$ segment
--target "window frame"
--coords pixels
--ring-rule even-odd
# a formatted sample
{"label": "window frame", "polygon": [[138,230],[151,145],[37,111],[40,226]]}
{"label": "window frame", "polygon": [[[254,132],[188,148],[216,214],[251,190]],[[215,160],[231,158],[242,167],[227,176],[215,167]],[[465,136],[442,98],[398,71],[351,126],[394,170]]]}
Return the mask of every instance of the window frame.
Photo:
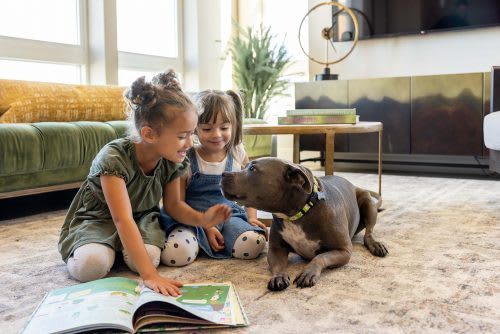
{"label": "window frame", "polygon": [[[80,66],[80,84],[89,84],[91,67],[89,41],[89,4],[89,0],[78,0],[79,29],[78,44],[66,44],[54,42],[42,41],[0,35],[0,59],[5,60],[71,65]],[[118,55],[117,62],[107,66],[117,66],[113,70],[117,72],[120,70],[153,71],[159,72],[169,68],[173,69],[183,77],[184,72],[183,29],[183,1],[175,0],[177,16],[177,43],[178,55],[174,58],[132,53],[117,50],[117,35],[112,41],[108,41],[102,35],[102,44],[107,42],[115,48]],[[118,84],[118,82],[106,82],[106,84]],[[104,50],[107,45],[100,45]],[[115,17],[112,21],[116,22],[116,10]]]}
{"label": "window frame", "polygon": [[78,35],[79,44],[67,44],[6,36],[0,35],[0,59],[4,60],[33,62],[72,65],[80,66],[80,82],[85,83],[88,77],[88,65],[87,10],[87,1],[78,0],[78,7],[79,24]]}
{"label": "window frame", "polygon": [[118,50],[118,70],[131,70],[135,71],[158,72],[171,68],[182,75],[184,72],[184,64],[183,59],[184,55],[183,48],[183,1],[175,0],[175,4],[177,15],[177,51],[178,49],[177,57],[166,57],[127,52]]}

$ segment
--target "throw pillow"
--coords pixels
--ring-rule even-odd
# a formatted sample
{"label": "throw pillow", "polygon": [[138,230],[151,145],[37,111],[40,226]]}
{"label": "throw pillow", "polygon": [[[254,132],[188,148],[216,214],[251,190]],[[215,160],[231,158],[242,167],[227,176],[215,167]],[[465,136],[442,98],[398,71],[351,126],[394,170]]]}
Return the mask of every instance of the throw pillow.
{"label": "throw pillow", "polygon": [[53,122],[78,121],[100,121],[121,120],[126,118],[126,104],[123,98],[124,87],[114,86],[75,85],[7,80],[0,80],[0,123],[28,123],[49,121]]}

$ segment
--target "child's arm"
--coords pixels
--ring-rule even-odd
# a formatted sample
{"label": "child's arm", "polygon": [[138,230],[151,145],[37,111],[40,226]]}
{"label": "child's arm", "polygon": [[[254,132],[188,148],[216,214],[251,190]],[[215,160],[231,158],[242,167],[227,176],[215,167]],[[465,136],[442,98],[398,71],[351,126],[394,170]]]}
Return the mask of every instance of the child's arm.
{"label": "child's arm", "polygon": [[145,248],[144,243],[138,228],[133,218],[132,211],[128,194],[124,180],[117,176],[103,175],[100,178],[104,196],[108,206],[114,223],[117,229],[122,245],[130,256],[144,282],[145,285],[152,289],[165,295],[177,296],[181,294],[179,287],[183,286],[181,282],[165,278],[160,276],[150,259]]}
{"label": "child's arm", "polygon": [[231,210],[226,204],[216,204],[203,213],[193,209],[185,201],[185,195],[186,179],[183,177],[178,177],[166,184],[164,188],[163,199],[164,210],[174,219],[186,225],[199,226],[207,228],[217,225],[227,220],[231,214]]}
{"label": "child's arm", "polygon": [[268,238],[267,226],[259,220],[257,218],[257,210],[253,208],[249,207],[247,207],[246,210],[248,218],[248,222],[250,225],[257,226],[261,228],[265,231],[265,235],[267,241]]}
{"label": "child's arm", "polygon": [[246,210],[248,218],[248,222],[252,225],[262,227],[260,228],[264,228],[266,227],[265,224],[264,224],[258,220],[257,215],[257,210],[253,208],[249,207],[247,207]]}

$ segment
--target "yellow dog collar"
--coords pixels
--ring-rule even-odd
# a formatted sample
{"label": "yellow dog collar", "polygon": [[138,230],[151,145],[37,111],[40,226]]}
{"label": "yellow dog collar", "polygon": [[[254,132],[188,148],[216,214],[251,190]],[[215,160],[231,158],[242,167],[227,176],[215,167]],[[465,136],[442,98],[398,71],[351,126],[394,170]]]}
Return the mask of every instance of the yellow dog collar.
{"label": "yellow dog collar", "polygon": [[301,218],[320,200],[324,199],[324,194],[321,192],[319,192],[319,185],[316,177],[314,177],[314,181],[313,190],[308,200],[302,209],[294,215],[286,218],[285,221],[291,222],[297,220]]}

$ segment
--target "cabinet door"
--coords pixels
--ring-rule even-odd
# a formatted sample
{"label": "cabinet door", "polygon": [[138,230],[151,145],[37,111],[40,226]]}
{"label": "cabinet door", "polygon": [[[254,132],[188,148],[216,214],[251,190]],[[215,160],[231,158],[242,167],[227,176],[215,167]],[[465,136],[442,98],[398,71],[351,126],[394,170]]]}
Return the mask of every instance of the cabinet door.
{"label": "cabinet door", "polygon": [[[356,108],[356,112],[360,117],[360,121],[378,121],[383,123],[382,149],[384,153],[405,154],[410,154],[410,77],[399,77],[395,78],[385,78],[354,80],[349,80],[348,89],[348,99],[350,108]],[[349,152],[378,152],[378,133],[370,133],[366,134],[349,134]]]}
{"label": "cabinet door", "polygon": [[[295,83],[295,109],[314,109],[337,108],[347,108],[348,104],[347,93],[347,81],[331,80],[333,81],[323,81],[300,83]],[[325,136],[321,135],[301,135],[299,143],[300,151],[325,151]],[[335,152],[348,152],[348,136],[344,134],[335,136]]]}
{"label": "cabinet door", "polygon": [[412,107],[411,105],[411,154],[420,154],[463,155],[482,155],[482,149],[483,73],[472,73],[468,74],[460,74],[411,77]]}

